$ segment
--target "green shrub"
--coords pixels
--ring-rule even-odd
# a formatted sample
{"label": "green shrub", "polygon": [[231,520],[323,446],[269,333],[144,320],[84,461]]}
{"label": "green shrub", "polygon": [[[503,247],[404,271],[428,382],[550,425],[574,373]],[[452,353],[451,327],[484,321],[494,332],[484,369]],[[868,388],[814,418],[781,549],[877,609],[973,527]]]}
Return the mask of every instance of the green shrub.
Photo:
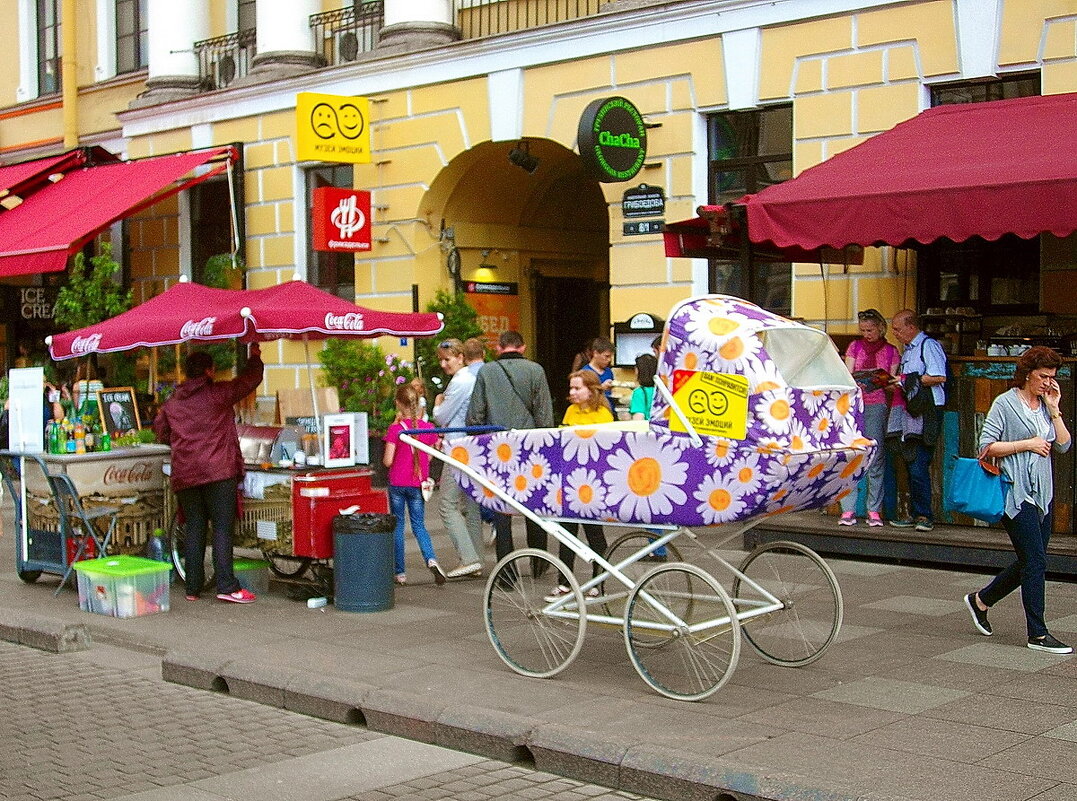
{"label": "green shrub", "polygon": [[342,410],[350,412],[367,412],[369,432],[385,432],[396,416],[394,397],[397,386],[411,380],[415,376],[413,365],[392,354],[385,354],[380,347],[362,340],[348,339],[329,339],[319,356],[323,367],[325,385],[337,387]]}

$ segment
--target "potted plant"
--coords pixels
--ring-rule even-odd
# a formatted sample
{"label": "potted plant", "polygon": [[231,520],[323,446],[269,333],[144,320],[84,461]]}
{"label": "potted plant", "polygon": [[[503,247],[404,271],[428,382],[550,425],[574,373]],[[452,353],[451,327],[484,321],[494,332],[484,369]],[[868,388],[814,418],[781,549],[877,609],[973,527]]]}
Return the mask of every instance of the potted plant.
{"label": "potted plant", "polygon": [[392,353],[387,354],[377,345],[360,340],[330,339],[319,355],[324,373],[323,379],[326,385],[337,387],[342,411],[367,413],[371,465],[375,472],[375,483],[385,485],[385,470],[381,462],[383,450],[383,436],[396,417],[395,393],[398,386],[411,380],[414,375],[413,365]]}

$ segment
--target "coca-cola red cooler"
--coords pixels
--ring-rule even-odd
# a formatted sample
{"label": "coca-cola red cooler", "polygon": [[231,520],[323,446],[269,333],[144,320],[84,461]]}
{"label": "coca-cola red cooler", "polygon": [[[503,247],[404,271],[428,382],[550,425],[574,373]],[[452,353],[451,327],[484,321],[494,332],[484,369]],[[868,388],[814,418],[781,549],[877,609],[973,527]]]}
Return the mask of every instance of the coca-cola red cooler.
{"label": "coca-cola red cooler", "polygon": [[343,511],[356,507],[355,512],[388,513],[387,492],[371,488],[372,471],[367,469],[312,472],[294,477],[292,483],[293,523],[293,555],[327,560],[333,556],[332,519]]}

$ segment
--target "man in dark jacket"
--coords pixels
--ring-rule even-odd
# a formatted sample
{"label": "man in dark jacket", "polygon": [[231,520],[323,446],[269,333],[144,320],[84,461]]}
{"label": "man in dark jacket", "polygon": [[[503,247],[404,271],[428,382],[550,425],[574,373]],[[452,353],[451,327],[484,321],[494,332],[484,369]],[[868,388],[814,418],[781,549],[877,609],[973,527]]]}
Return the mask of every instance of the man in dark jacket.
{"label": "man in dark jacket", "polygon": [[[466,417],[467,425],[495,425],[510,429],[548,428],[554,425],[551,396],[545,373],[540,365],[524,357],[525,343],[518,331],[504,331],[499,338],[497,359],[482,366],[477,375]],[[494,520],[496,554],[498,561],[513,550],[510,515],[495,513]],[[546,534],[537,524],[528,519],[526,525],[528,547],[545,549],[547,541]]]}
{"label": "man in dark jacket", "polygon": [[214,382],[212,357],[204,351],[192,352],[185,360],[184,371],[187,378],[161,408],[153,422],[158,441],[171,446],[171,485],[186,521],[185,558],[187,600],[197,600],[205,584],[204,569],[207,520],[213,527],[213,558],[218,600],[236,603],[249,603],[255,600],[254,594],[240,587],[232,567],[232,536],[236,518],[238,486],[243,473],[243,464],[235,421],[234,405],[253,391],[261,382],[264,369],[258,344],[250,346],[248,365],[238,377],[230,381]]}

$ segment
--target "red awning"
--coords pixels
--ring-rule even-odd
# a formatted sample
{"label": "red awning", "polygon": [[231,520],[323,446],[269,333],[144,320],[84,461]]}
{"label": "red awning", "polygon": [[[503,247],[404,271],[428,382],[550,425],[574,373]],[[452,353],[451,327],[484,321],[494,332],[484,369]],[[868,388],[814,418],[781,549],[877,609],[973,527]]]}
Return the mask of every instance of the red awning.
{"label": "red awning", "polygon": [[943,237],[960,242],[976,235],[992,241],[1008,233],[1028,239],[1046,231],[1062,238],[1077,229],[1077,93],[932,108],[788,180],[736,201],[746,207],[749,237],[754,242],[811,249],[822,246],[928,243]]}
{"label": "red awning", "polygon": [[0,167],[0,195],[5,196],[12,193],[17,193],[17,188],[39,177],[43,177],[46,181],[48,175],[64,169],[65,165],[75,166],[81,162],[82,151],[73,151],[60,155],[41,158]]}
{"label": "red awning", "polygon": [[[229,160],[235,158],[235,151],[229,147],[128,161],[77,167],[65,172],[59,181],[46,184],[26,196],[17,207],[0,212],[0,276],[30,274],[63,270],[70,254],[113,223],[225,170]],[[213,160],[221,160],[201,174],[181,181],[191,171]]]}
{"label": "red awning", "polygon": [[[666,224],[663,234],[666,257],[712,258],[734,261],[741,259],[742,228],[731,216],[729,210],[722,206],[701,206],[697,209],[698,217]],[[751,246],[751,259],[757,262],[797,262],[843,264],[863,264],[863,249],[858,246],[837,250],[830,248],[819,248],[808,250],[794,246],[780,248],[770,243]]]}

